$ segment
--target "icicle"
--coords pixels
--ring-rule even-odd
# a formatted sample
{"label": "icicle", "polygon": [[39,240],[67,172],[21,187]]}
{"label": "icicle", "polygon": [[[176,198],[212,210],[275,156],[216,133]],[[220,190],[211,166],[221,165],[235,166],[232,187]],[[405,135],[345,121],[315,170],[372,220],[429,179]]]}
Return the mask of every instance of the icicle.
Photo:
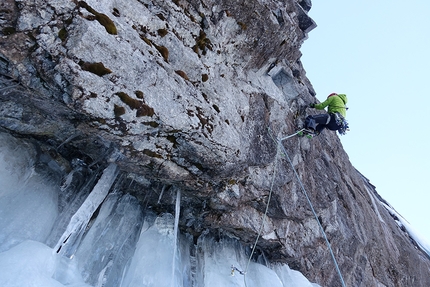
{"label": "icicle", "polygon": [[177,193],[175,211],[174,233],[174,240],[173,242],[174,246],[172,264],[172,269],[171,286],[174,287],[175,283],[175,275],[176,261],[178,242],[178,230],[179,220],[180,210],[181,190],[179,189],[178,188]]}
{"label": "icicle", "polygon": [[57,147],[57,150],[61,148],[64,145],[70,142],[74,139],[77,138],[77,137],[82,135],[82,132],[79,132],[70,136],[63,142]]}
{"label": "icicle", "polygon": [[96,218],[80,243],[75,255],[79,262],[79,268],[85,281],[92,286],[115,287],[120,286],[121,274],[134,253],[136,243],[137,243],[140,233],[143,214],[138,201],[135,197],[129,194],[123,195],[111,191],[102,204]]}
{"label": "icicle", "polygon": [[118,173],[117,166],[112,163],[104,170],[103,174],[89,195],[81,206],[72,217],[68,225],[66,230],[61,237],[54,250],[70,258],[72,257],[82,237],[86,227],[93,214],[106,197]]}
{"label": "icicle", "polygon": [[166,185],[163,185],[161,192],[159,196],[157,204],[160,204],[160,202],[166,187]]}

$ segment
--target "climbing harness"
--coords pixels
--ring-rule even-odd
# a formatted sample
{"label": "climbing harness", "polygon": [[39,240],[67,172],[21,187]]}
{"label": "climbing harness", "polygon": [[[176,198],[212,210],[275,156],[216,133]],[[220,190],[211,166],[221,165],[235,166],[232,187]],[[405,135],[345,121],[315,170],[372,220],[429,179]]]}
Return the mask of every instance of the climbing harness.
{"label": "climbing harness", "polygon": [[247,263],[246,267],[244,271],[239,270],[239,269],[232,265],[231,268],[231,275],[234,276],[234,272],[237,271],[242,275],[244,275],[244,283],[247,287],[246,280],[246,276],[248,269],[250,263],[259,239],[261,235],[264,224],[266,219],[271,198],[273,190],[274,182],[276,175],[278,158],[280,153],[280,148],[287,159],[294,173],[305,196],[315,218],[318,224],[320,230],[324,238],[334,263],[335,267],[340,279],[342,286],[346,287],[345,283],[338,264],[332,249],[329,241],[316,212],[303,184],[287,152],[282,144],[282,141],[290,138],[298,134],[303,131],[303,129],[296,132],[288,136],[284,137],[280,139],[276,139],[273,137],[269,127],[269,134],[272,139],[277,145],[277,151],[274,164],[274,168],[270,190],[268,199],[260,228]]}

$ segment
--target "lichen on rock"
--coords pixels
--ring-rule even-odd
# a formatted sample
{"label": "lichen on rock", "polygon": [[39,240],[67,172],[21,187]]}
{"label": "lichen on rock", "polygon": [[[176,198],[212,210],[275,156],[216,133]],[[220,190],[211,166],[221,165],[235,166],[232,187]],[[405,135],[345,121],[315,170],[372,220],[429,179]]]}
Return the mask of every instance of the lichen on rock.
{"label": "lichen on rock", "polygon": [[95,63],[91,63],[82,61],[79,61],[79,64],[83,70],[90,72],[97,75],[101,77],[102,76],[112,73],[112,71],[104,66],[103,63],[99,62]]}
{"label": "lichen on rock", "polygon": [[113,21],[106,15],[102,13],[97,12],[84,1],[79,1],[78,4],[80,7],[84,8],[89,12],[93,14],[94,14],[95,18],[105,29],[108,33],[113,35],[117,35],[117,29]]}

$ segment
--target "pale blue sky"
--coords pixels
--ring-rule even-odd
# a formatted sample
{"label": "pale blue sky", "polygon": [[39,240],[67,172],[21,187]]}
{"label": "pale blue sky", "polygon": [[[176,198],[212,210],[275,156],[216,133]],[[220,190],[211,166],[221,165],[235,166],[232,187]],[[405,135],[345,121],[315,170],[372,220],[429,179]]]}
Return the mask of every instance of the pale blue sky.
{"label": "pale blue sky", "polygon": [[377,1],[365,0],[356,1],[332,0],[318,1],[314,0],[310,15],[318,25],[310,34],[301,49],[303,65],[320,101],[324,100],[329,93],[334,92],[348,94],[349,108],[347,117],[351,130],[347,135],[340,137],[353,165],[375,185],[378,192],[385,199],[430,242],[430,221],[429,210],[430,155],[428,127],[430,111],[429,107],[430,63],[430,0],[381,0]]}

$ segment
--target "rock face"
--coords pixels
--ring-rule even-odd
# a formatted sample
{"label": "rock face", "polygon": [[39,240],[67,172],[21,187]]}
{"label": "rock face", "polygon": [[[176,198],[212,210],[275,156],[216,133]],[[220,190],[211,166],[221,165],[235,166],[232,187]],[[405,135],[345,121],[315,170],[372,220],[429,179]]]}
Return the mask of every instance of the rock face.
{"label": "rock face", "polygon": [[[321,232],[290,166],[267,131],[269,124],[278,138],[293,132],[299,107],[314,101],[315,93],[300,62],[300,47],[315,24],[307,14],[311,6],[310,1],[257,1],[176,0],[172,1],[128,0],[79,1],[61,0],[3,0],[0,6],[1,35],[0,40],[0,127],[16,136],[32,138],[67,171],[71,161],[78,158],[91,167],[115,162],[120,166],[130,192],[158,213],[174,209],[174,188],[183,190],[180,229],[197,237],[205,231],[238,238],[246,245],[252,244],[256,238],[267,203],[269,191],[273,193],[258,248],[269,260],[283,262],[323,286],[341,286]],[[292,138],[283,143],[309,195],[333,249],[347,286],[430,286],[430,261],[380,204],[375,189],[350,163],[337,136],[327,131],[316,139]]]}

